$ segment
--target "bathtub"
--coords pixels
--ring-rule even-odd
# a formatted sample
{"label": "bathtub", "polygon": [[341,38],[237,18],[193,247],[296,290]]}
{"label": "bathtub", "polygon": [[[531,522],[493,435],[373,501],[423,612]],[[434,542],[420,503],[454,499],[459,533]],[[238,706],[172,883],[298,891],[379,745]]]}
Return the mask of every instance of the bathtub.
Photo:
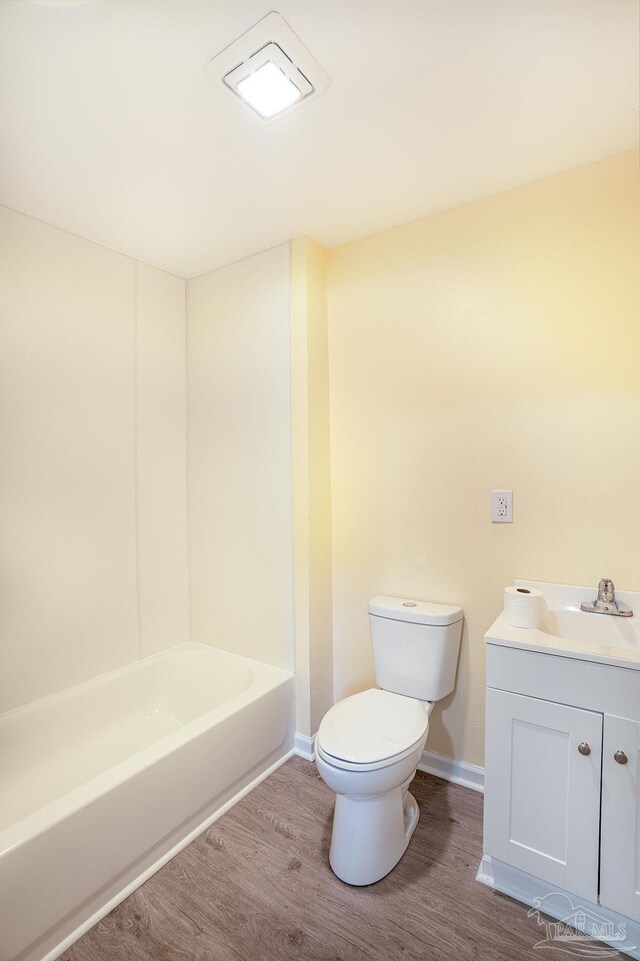
{"label": "bathtub", "polygon": [[290,754],[293,741],[293,674],[203,645],[187,644],[148,658],[0,716],[0,961],[51,961]]}

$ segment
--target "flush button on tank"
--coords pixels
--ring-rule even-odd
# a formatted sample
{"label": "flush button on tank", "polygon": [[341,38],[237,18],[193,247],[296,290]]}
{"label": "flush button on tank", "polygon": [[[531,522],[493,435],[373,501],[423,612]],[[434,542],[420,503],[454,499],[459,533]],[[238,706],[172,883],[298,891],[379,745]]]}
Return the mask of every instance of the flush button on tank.
{"label": "flush button on tank", "polygon": [[406,601],[402,603],[404,607],[415,607],[417,606],[416,602]]}

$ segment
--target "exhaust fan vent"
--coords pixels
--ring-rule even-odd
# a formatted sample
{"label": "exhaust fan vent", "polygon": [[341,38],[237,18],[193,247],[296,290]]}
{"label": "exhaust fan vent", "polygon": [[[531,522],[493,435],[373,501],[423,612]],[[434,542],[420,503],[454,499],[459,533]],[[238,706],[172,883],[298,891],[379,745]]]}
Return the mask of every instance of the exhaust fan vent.
{"label": "exhaust fan vent", "polygon": [[273,11],[209,62],[205,68],[207,73],[239,97],[264,120],[269,121],[307,100],[322,93],[330,84],[329,78],[281,16]]}

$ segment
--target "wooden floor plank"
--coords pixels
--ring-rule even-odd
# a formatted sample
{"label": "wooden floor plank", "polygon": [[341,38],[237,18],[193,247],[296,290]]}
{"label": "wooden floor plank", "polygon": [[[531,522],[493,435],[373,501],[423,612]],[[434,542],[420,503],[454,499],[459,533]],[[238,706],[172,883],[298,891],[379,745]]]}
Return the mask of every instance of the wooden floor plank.
{"label": "wooden floor plank", "polygon": [[532,961],[540,954],[532,949],[541,934],[524,906],[491,892],[474,880],[482,849],[482,795],[418,773],[411,788],[421,808],[421,818],[408,850],[398,866],[380,883],[359,889],[343,884],[331,872],[328,861],[334,797],[311,764],[296,758],[286,763],[215,823],[64,954],[61,961],[331,961],[468,961],[489,958],[499,961]]}

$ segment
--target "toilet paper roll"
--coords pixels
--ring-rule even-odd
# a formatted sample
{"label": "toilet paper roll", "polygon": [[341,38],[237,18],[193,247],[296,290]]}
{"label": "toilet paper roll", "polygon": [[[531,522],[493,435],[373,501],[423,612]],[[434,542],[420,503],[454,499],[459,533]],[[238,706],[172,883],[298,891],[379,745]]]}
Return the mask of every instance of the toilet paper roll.
{"label": "toilet paper roll", "polygon": [[543,594],[537,589],[524,587],[510,586],[505,589],[504,596],[504,610],[503,615],[505,620],[509,625],[520,628],[533,628],[544,629],[544,613],[546,606]]}

